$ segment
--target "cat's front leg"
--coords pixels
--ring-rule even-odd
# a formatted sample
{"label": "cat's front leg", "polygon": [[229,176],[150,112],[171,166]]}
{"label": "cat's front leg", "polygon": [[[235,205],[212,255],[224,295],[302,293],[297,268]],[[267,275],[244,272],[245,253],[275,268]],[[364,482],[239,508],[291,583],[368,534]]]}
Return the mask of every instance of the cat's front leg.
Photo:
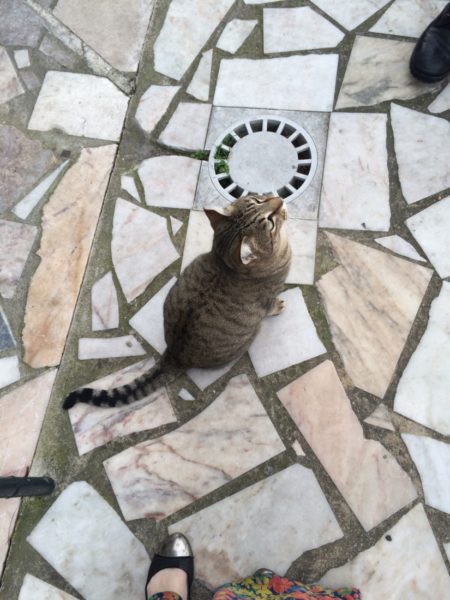
{"label": "cat's front leg", "polygon": [[284,309],[285,307],[285,301],[279,298],[275,298],[266,316],[276,316],[282,313]]}

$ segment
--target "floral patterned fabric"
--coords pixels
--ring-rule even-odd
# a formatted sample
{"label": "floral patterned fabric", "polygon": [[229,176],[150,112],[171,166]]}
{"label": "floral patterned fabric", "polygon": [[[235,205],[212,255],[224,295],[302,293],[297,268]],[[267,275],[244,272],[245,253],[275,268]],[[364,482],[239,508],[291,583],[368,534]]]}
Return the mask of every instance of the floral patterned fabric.
{"label": "floral patterned fabric", "polygon": [[[214,590],[212,600],[309,600],[317,599],[322,600],[362,600],[361,593],[355,588],[342,588],[335,590],[326,589],[318,585],[308,585],[296,580],[292,580],[279,576],[270,570],[260,570],[251,576],[236,582],[227,583]],[[148,600],[182,600],[179,596],[170,592],[152,595]]]}

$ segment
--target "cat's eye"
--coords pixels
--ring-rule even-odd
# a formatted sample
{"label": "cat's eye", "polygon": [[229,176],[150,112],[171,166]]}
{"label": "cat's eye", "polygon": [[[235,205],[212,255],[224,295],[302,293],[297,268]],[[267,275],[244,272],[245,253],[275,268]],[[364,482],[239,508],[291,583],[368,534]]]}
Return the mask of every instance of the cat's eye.
{"label": "cat's eye", "polygon": [[266,228],[269,232],[270,231],[274,229],[274,223],[269,217],[266,222]]}

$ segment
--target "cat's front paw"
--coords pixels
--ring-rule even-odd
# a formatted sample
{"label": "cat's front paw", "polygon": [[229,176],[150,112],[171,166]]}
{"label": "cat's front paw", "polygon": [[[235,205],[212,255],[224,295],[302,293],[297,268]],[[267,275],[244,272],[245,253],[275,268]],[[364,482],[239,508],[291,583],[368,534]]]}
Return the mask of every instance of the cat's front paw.
{"label": "cat's front paw", "polygon": [[281,299],[277,298],[275,300],[272,308],[268,314],[268,316],[276,316],[282,313],[285,307],[285,301]]}

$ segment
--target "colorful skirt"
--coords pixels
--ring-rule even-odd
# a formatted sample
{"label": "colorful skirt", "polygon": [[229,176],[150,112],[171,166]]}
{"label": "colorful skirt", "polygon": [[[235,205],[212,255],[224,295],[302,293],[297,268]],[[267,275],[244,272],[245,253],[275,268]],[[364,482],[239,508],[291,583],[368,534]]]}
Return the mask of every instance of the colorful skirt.
{"label": "colorful skirt", "polygon": [[[315,599],[326,600],[362,600],[361,593],[355,588],[342,588],[335,590],[327,589],[317,585],[308,585],[296,580],[291,580],[280,576],[269,570],[258,570],[254,575],[236,582],[227,583],[216,589],[213,593],[212,600],[270,600],[274,599],[281,600],[311,600]],[[180,596],[172,592],[163,592],[151,596],[148,600],[181,600]]]}

